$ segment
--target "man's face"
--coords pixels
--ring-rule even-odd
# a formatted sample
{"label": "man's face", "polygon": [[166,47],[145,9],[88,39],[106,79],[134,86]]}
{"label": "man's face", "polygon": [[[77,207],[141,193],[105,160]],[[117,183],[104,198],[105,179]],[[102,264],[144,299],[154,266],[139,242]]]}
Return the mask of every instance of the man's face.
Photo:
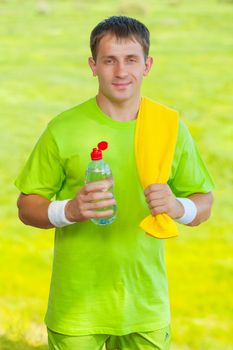
{"label": "man's face", "polygon": [[149,57],[145,60],[143,49],[138,41],[130,39],[117,39],[114,35],[106,34],[100,41],[98,49],[96,61],[91,58],[89,60],[89,64],[92,70],[94,76],[97,76],[99,81],[99,96],[103,96],[113,103],[120,103],[140,96],[140,89],[143,77],[147,75],[152,65],[152,58]]}

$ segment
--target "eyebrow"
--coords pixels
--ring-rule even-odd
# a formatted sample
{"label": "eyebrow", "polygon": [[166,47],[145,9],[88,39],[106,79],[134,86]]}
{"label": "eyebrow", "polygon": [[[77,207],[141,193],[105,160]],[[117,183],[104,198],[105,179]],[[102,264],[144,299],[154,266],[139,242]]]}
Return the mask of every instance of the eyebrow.
{"label": "eyebrow", "polygon": [[[112,55],[104,55],[106,56],[102,56],[101,59],[104,59],[109,58],[113,59],[118,58],[116,56]],[[126,58],[137,58],[140,56],[135,54],[129,54],[131,55],[127,55]]]}

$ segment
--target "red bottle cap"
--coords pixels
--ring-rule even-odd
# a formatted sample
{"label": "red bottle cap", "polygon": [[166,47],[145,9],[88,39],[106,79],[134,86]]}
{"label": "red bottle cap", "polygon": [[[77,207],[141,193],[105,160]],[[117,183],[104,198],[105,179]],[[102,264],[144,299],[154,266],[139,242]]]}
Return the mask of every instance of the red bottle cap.
{"label": "red bottle cap", "polygon": [[104,150],[108,148],[108,142],[104,141],[100,141],[102,142],[98,143],[98,149],[100,150]]}
{"label": "red bottle cap", "polygon": [[98,143],[98,148],[93,148],[92,152],[91,153],[91,159],[94,160],[101,160],[102,158],[102,150],[103,150],[107,149],[108,145],[109,144],[105,141],[101,141],[103,142]]}

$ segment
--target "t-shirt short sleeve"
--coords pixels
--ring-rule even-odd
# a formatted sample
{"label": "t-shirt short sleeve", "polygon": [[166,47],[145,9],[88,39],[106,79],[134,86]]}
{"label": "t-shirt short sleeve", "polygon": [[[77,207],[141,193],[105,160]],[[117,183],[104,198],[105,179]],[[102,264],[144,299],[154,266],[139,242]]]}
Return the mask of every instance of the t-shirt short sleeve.
{"label": "t-shirt short sleeve", "polygon": [[214,184],[212,179],[208,172],[208,171],[191,136],[188,129],[180,119],[179,124],[179,128],[177,142],[173,160],[171,174],[168,183],[174,194],[178,197],[186,197],[193,193],[208,193],[214,188]]}
{"label": "t-shirt short sleeve", "polygon": [[37,194],[49,199],[51,199],[55,194],[61,190],[62,184],[64,180],[64,173],[62,165],[59,157],[59,153],[57,145],[48,126],[44,132],[39,139],[23,169],[18,177],[15,182],[16,187],[24,194]]}

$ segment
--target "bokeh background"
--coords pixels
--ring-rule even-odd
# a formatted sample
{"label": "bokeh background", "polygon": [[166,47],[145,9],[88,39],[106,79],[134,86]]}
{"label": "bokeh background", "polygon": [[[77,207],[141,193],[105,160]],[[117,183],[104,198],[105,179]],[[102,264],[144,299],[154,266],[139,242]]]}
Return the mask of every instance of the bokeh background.
{"label": "bokeh background", "polygon": [[83,101],[97,92],[97,82],[88,68],[87,59],[89,55],[89,33],[96,23],[109,15],[121,14],[136,17],[147,25],[151,32],[151,54],[156,60],[151,74],[144,81],[143,94],[176,109],[189,128],[216,184],[214,209],[211,220],[196,228],[181,227],[179,238],[166,241],[166,254],[171,300],[173,341],[172,350],[233,350],[233,293],[233,257],[232,253],[233,231],[232,207],[233,111],[233,55],[233,1],[207,0],[148,0],[143,2],[138,0],[66,0],[60,1],[0,0],[0,209],[0,350],[46,350],[46,332],[43,319],[46,308],[51,272],[54,232],[50,230],[41,230],[25,226],[17,219],[16,200],[18,193],[13,183],[39,136],[50,119],[60,112]]}

